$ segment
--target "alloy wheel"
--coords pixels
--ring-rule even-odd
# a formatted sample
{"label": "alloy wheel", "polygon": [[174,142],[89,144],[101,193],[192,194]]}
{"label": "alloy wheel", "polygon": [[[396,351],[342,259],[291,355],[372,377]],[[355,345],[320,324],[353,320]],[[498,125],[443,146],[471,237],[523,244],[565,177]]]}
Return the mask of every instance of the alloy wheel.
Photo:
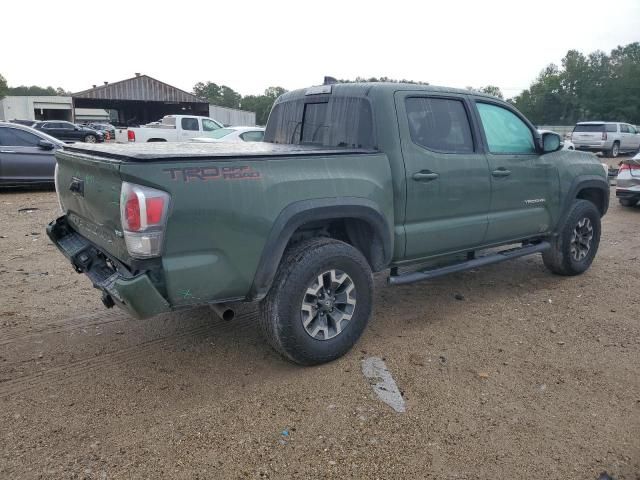
{"label": "alloy wheel", "polygon": [[574,260],[581,261],[588,255],[591,248],[591,244],[594,234],[593,226],[589,218],[583,217],[576,225],[571,235],[570,248],[570,253]]}
{"label": "alloy wheel", "polygon": [[307,288],[301,305],[301,316],[303,325],[307,333],[312,337],[318,340],[328,340],[337,336],[346,328],[353,316],[356,305],[356,290],[354,282],[348,274],[340,270],[332,269],[318,275]]}

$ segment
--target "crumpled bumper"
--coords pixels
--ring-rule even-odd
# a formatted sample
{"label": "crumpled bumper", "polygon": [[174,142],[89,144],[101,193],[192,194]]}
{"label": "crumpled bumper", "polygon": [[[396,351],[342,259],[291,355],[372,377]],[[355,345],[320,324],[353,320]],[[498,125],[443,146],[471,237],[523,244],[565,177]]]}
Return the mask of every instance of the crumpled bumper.
{"label": "crumpled bumper", "polygon": [[139,318],[145,318],[171,310],[170,304],[165,299],[151,280],[148,271],[132,273],[126,266],[107,254],[94,244],[74,230],[67,221],[66,216],[61,216],[46,227],[47,234],[53,243],[70,261],[77,272],[86,274],[92,282],[94,287],[102,291],[102,300],[106,307],[110,308],[115,304]]}

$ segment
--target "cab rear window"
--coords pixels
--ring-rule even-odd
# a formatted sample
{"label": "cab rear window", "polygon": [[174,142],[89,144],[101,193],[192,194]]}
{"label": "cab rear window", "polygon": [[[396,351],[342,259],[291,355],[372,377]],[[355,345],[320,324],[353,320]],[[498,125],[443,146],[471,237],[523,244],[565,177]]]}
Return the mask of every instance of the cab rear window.
{"label": "cab rear window", "polygon": [[300,99],[282,102],[275,105],[270,115],[265,133],[264,142],[287,144],[306,144],[330,147],[365,148],[375,148],[372,113],[368,100],[356,97],[332,97],[328,99]]}

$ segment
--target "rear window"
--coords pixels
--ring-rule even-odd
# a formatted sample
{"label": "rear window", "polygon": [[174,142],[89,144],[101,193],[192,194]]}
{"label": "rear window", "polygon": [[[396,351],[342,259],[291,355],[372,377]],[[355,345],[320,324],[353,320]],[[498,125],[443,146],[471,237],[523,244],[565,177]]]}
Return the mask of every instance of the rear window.
{"label": "rear window", "polygon": [[286,144],[308,144],[329,147],[368,148],[375,148],[372,113],[368,100],[356,97],[331,97],[327,99],[300,99],[279,103],[274,106],[269,118],[265,134],[264,141],[273,143]]}
{"label": "rear window", "polygon": [[[574,127],[574,132],[585,132],[587,133],[592,132],[605,132],[605,124],[579,124]],[[614,126],[614,130],[606,130],[609,131],[616,131]]]}

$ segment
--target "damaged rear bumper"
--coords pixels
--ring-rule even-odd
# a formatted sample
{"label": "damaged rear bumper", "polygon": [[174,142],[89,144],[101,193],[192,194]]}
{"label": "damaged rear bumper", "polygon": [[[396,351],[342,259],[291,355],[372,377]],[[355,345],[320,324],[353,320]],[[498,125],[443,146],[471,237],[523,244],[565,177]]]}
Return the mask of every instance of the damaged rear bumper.
{"label": "damaged rear bumper", "polygon": [[86,274],[92,282],[94,287],[101,291],[103,303],[108,307],[117,305],[138,318],[145,318],[171,310],[170,306],[151,280],[149,271],[132,272],[116,259],[107,254],[94,244],[74,230],[67,221],[66,216],[61,216],[46,227],[47,234],[53,243],[70,261],[77,272]]}

